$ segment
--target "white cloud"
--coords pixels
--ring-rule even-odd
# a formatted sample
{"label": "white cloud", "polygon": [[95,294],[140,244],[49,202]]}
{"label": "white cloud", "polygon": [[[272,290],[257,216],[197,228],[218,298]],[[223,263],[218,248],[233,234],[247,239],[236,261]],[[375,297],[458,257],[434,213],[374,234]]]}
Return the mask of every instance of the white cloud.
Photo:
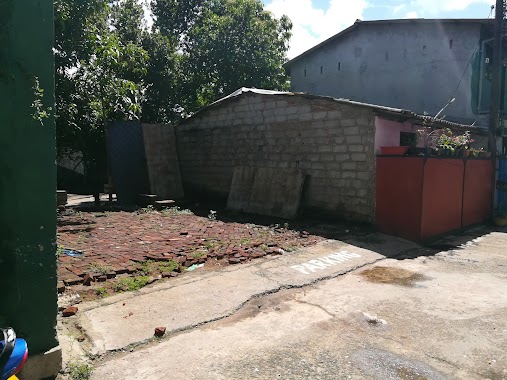
{"label": "white cloud", "polygon": [[410,11],[406,13],[405,18],[418,18],[418,13],[415,11]]}
{"label": "white cloud", "polygon": [[274,13],[277,18],[286,15],[292,20],[293,24],[292,37],[288,54],[289,58],[293,58],[319,43],[339,32],[345,28],[351,25],[358,19],[362,19],[364,10],[369,6],[366,0],[329,0],[329,8],[325,11],[314,6],[311,0],[274,0],[266,6],[266,9]]}

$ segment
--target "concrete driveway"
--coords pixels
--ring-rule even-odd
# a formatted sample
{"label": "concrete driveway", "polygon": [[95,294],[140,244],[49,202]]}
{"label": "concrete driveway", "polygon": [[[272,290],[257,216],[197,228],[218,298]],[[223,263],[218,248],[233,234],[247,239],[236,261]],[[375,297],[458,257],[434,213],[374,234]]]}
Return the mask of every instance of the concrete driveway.
{"label": "concrete driveway", "polygon": [[[462,236],[449,238],[444,244],[459,245],[454,249],[437,253],[405,241],[373,233],[359,241],[329,241],[287,255],[214,271],[197,271],[167,283],[80,306],[79,316],[66,320],[83,328],[87,338],[82,347],[96,356],[92,379],[427,379],[507,379],[507,233],[488,232],[479,229]],[[151,337],[156,326],[167,327],[166,337],[160,339]]]}

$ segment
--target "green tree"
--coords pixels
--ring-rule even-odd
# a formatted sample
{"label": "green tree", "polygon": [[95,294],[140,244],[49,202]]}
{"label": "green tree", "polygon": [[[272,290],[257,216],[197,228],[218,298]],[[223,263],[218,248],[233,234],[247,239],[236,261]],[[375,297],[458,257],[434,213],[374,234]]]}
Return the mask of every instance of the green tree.
{"label": "green tree", "polygon": [[145,87],[142,80],[146,72],[146,65],[149,58],[146,52],[141,46],[126,39],[122,41],[115,28],[110,28],[111,12],[112,8],[108,2],[97,0],[86,2],[75,0],[59,0],[55,5],[55,39],[57,135],[59,155],[71,152],[82,152],[85,175],[97,202],[100,189],[104,182],[107,163],[105,130],[107,122],[111,120],[132,120],[140,117]]}
{"label": "green tree", "polygon": [[290,20],[285,16],[280,19],[275,18],[270,12],[264,10],[262,2],[258,0],[203,0],[186,3],[175,0],[157,0],[153,10],[157,16],[156,27],[164,34],[176,33],[178,44],[180,72],[178,77],[180,89],[180,101],[185,113],[192,113],[217,99],[243,86],[281,90],[289,88],[288,78],[283,67],[286,57],[292,26]]}

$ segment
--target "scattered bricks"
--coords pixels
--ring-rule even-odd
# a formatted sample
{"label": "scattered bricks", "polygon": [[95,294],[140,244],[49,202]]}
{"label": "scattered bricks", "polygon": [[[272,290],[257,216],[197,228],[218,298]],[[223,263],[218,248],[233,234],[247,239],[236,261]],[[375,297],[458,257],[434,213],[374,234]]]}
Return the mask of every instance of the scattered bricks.
{"label": "scattered bricks", "polygon": [[65,285],[63,281],[58,281],[57,288],[58,293],[63,293],[65,290]]}
{"label": "scattered bricks", "polygon": [[77,276],[82,277],[83,277],[85,273],[81,270],[75,266],[72,266],[68,268],[68,270]]}
{"label": "scattered bricks", "polygon": [[180,234],[182,236],[187,236],[189,234],[188,231],[181,231]]}
{"label": "scattered bricks", "polygon": [[162,274],[162,278],[170,278],[175,277],[179,274],[176,272],[165,272],[163,273]]}
{"label": "scattered bricks", "polygon": [[64,281],[65,285],[70,286],[75,285],[81,283],[82,279],[81,277],[77,276],[68,276],[67,274],[67,277],[63,278],[63,283]]}
{"label": "scattered bricks", "polygon": [[70,317],[76,315],[78,311],[78,308],[75,306],[70,306],[63,310],[62,315],[64,317]]}
{"label": "scattered bricks", "polygon": [[117,277],[116,276],[116,272],[112,271],[110,273],[109,271],[106,275],[108,280],[109,279]]}
{"label": "scattered bricks", "polygon": [[234,257],[230,257],[228,260],[229,264],[238,264],[242,261],[238,258]]}
{"label": "scattered bricks", "polygon": [[88,286],[90,286],[93,279],[92,278],[89,274],[86,274],[83,279],[83,285]]}
{"label": "scattered bricks", "polygon": [[97,281],[100,282],[105,282],[107,280],[107,276],[105,275],[101,275],[97,277]]}
{"label": "scattered bricks", "polygon": [[154,335],[158,337],[160,337],[164,336],[166,331],[166,327],[159,327],[155,328],[155,330]]}

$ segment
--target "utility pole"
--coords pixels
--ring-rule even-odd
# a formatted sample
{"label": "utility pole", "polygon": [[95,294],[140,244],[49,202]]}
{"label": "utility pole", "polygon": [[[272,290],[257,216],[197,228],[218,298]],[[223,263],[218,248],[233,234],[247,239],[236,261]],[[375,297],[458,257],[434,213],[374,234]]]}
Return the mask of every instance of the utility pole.
{"label": "utility pole", "polygon": [[493,170],[492,187],[491,214],[494,218],[494,212],[496,193],[496,164],[497,160],[496,156],[497,150],[496,139],[497,131],[499,127],[500,113],[501,85],[503,57],[502,56],[502,41],[504,10],[504,0],[496,0],[494,27],[494,40],[493,49],[492,72],[492,81],[490,102],[490,118],[488,138],[488,149],[491,153]]}

